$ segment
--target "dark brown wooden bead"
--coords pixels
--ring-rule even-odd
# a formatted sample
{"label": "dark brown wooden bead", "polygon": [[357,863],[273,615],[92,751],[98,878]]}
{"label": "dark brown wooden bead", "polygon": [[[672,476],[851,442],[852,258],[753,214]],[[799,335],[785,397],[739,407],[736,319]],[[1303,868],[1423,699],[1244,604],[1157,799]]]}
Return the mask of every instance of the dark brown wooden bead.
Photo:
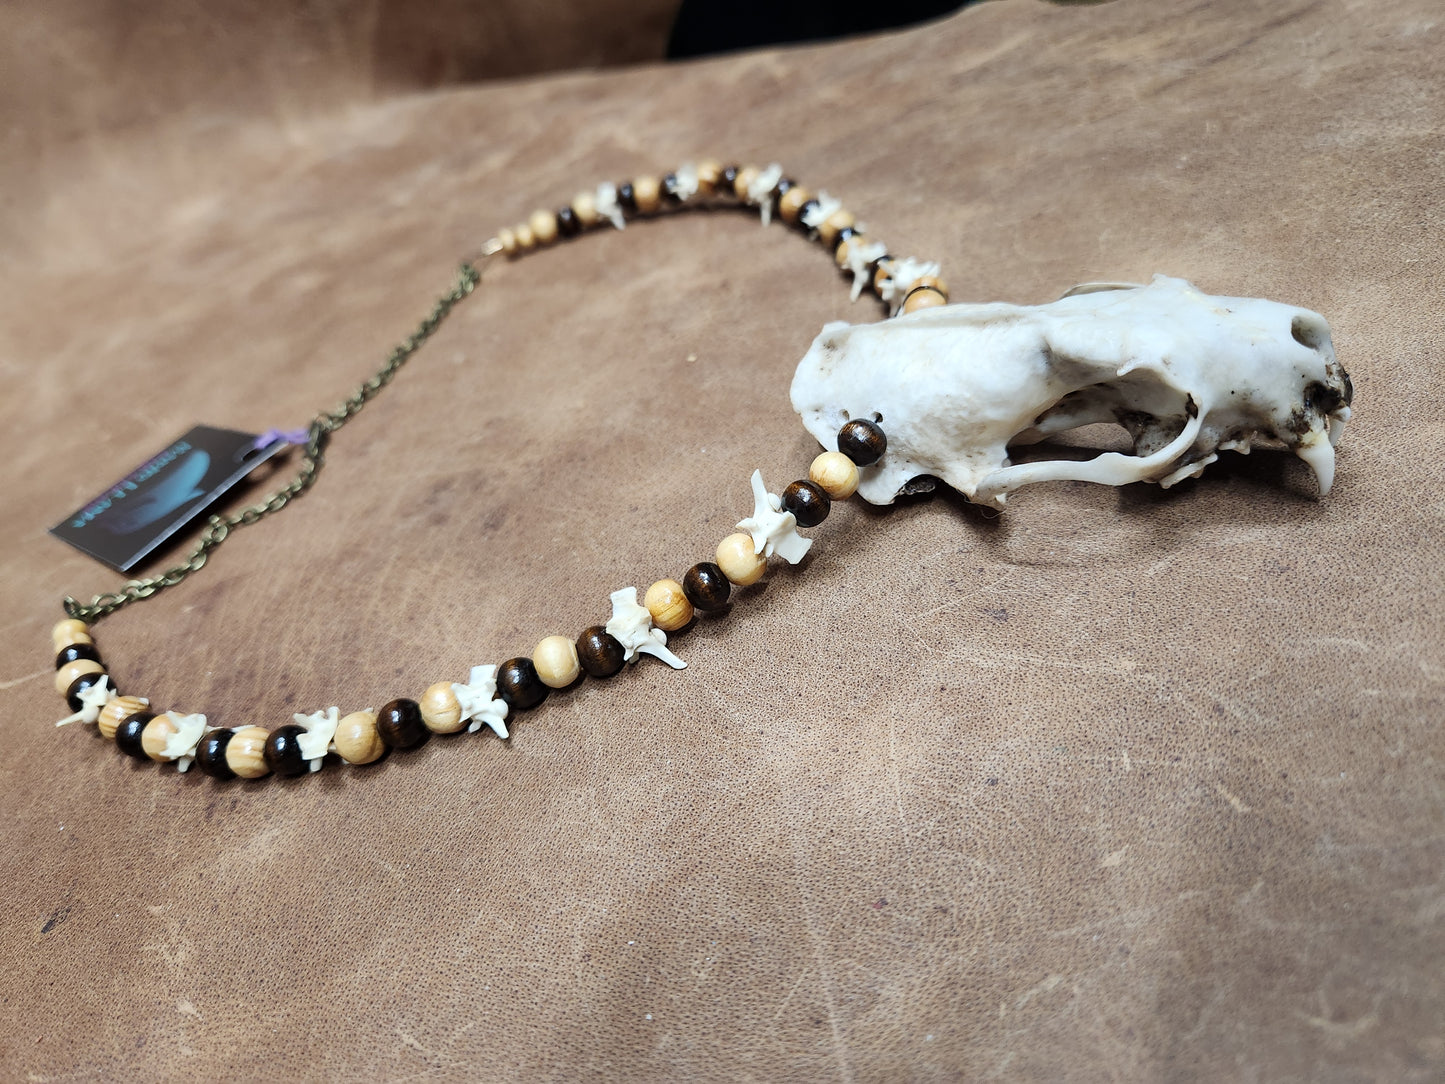
{"label": "dark brown wooden bead", "polygon": [[783,177],[777,184],[773,191],[773,196],[775,200],[779,199],[791,189],[797,185],[796,181],[787,177]]}
{"label": "dark brown wooden bead", "polygon": [[618,186],[617,191],[619,205],[626,212],[635,214],[638,210],[633,186],[629,181]]}
{"label": "dark brown wooden bead", "polygon": [[377,714],[377,730],[383,741],[390,748],[406,749],[415,746],[425,738],[429,732],[423,720],[418,702],[408,699],[397,699],[385,705]]}
{"label": "dark brown wooden bead", "polygon": [[580,232],[582,225],[576,213],[571,207],[567,206],[560,209],[556,212],[557,229],[563,237],[574,237]]}
{"label": "dark brown wooden bead", "polygon": [[675,188],[677,181],[676,173],[668,173],[662,179],[661,186],[664,199],[668,202],[674,204],[680,204],[682,200],[681,196],[676,193]]}
{"label": "dark brown wooden bead", "polygon": [[787,486],[781,496],[782,509],[793,514],[799,527],[813,527],[824,521],[830,512],[831,500],[821,486],[809,480],[798,480]]}
{"label": "dark brown wooden bead", "polygon": [[813,210],[817,209],[820,205],[818,199],[809,199],[800,206],[798,215],[797,224],[798,228],[805,231],[811,230],[813,228],[806,225],[806,219]]}
{"label": "dark brown wooden bead", "polygon": [[738,165],[729,165],[722,170],[720,180],[717,187],[719,194],[727,195],[734,194],[736,180],[739,169]]}
{"label": "dark brown wooden bead", "polygon": [[730,597],[731,583],[718,565],[711,562],[703,562],[693,566],[685,575],[683,581],[684,594],[697,610],[712,611],[725,607]]}
{"label": "dark brown wooden bead", "polygon": [[197,746],[195,762],[203,773],[219,780],[227,780],[235,778],[235,774],[227,764],[225,754],[233,733],[229,728],[208,732],[201,739]]}
{"label": "dark brown wooden bead", "polygon": [[300,725],[290,724],[272,730],[265,743],[264,756],[267,764],[277,776],[297,776],[306,772],[309,767],[308,761],[303,754],[298,739],[307,732]]}
{"label": "dark brown wooden bead", "polygon": [[56,656],[55,666],[57,670],[70,662],[81,660],[102,661],[95,644],[76,643],[63,648]]}
{"label": "dark brown wooden bead", "polygon": [[[83,705],[80,699],[80,694],[99,683],[102,678],[107,676],[104,672],[84,674],[76,678],[67,689],[65,696],[66,702],[72,712],[79,712]],[[110,690],[114,692],[113,683]]]}
{"label": "dark brown wooden bead", "polygon": [[520,657],[507,660],[499,667],[496,679],[498,696],[513,709],[527,709],[535,707],[545,700],[550,690],[541,680],[530,658]]}
{"label": "dark brown wooden bead", "polygon": [[576,645],[580,664],[589,675],[596,678],[606,678],[615,674],[625,665],[625,650],[620,642],[606,631],[604,626],[597,625],[586,628],[579,637]]}
{"label": "dark brown wooden bead", "polygon": [[853,419],[840,428],[838,435],[838,450],[849,457],[854,463],[861,467],[874,463],[884,454],[887,444],[886,436],[881,428],[874,422],[864,419]]}
{"label": "dark brown wooden bead", "polygon": [[853,227],[847,227],[838,231],[833,246],[834,253],[846,241],[854,237],[859,235],[857,229]]}
{"label": "dark brown wooden bead", "polygon": [[131,715],[122,721],[116,731],[115,741],[118,748],[125,754],[144,761],[149,759],[142,745],[142,736],[146,726],[156,717],[151,712],[140,712]]}

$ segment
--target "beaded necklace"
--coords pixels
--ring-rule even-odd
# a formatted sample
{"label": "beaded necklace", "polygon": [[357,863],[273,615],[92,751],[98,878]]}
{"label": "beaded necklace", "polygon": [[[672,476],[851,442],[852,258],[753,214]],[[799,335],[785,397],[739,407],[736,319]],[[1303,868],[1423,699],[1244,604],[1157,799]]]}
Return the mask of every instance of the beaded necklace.
{"label": "beaded necklace", "polygon": [[466,682],[434,682],[417,699],[397,698],[379,709],[341,713],[338,707],[293,716],[293,722],[270,730],[254,725],[214,728],[203,713],[153,712],[148,698],[119,693],[95,645],[90,626],[103,617],[176,584],[200,569],[231,531],[266,518],[309,489],[318,477],[329,438],[379,392],[481,280],[480,266],[498,256],[515,257],[608,224],[622,230],[627,220],[690,204],[731,201],[759,209],[765,226],[775,217],[831,250],[841,272],[852,275],[852,299],[871,289],[895,315],[946,304],[949,296],[936,264],[891,256],[836,199],[797,184],[776,164],[763,168],[706,161],[686,164],[663,177],[641,176],[619,185],[604,183],[556,211],[540,210],[486,242],[478,256],[461,264],[456,283],[377,372],[337,409],[317,415],[306,431],[297,476],[261,503],[229,516],[212,516],[184,564],[83,603],[65,598],[66,617],[51,630],[56,657],[55,686],[73,713],[55,724],[91,723],[129,757],[173,764],[184,773],[193,762],[214,779],[296,776],[320,770],[330,753],[352,766],[373,763],[389,750],[416,747],[428,734],[489,731],[505,740],[518,713],[536,708],[554,691],[572,687],[583,675],[607,679],[647,654],[678,670],[687,664],[667,647],[667,635],[688,626],[697,611],[718,611],[728,604],[733,586],[756,584],[773,556],[797,565],[813,543],[796,531],[822,524],[835,501],[853,496],[865,471],[881,458],[888,442],[876,419],[853,418],[837,431],[837,451],[824,451],[813,460],[806,476],[773,495],[756,470],[751,477],[754,510],[718,545],[713,560],[694,564],[680,580],[665,578],[650,584],[639,603],[635,586],[611,592],[612,615],[604,624],[589,626],[576,638],[550,634],[539,641],[530,655],[472,668]]}

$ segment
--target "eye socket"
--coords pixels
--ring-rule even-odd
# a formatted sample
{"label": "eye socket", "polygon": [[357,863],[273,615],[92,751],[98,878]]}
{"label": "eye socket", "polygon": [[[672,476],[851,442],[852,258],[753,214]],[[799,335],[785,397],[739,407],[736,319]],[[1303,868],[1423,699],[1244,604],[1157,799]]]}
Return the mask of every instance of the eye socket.
{"label": "eye socket", "polygon": [[1296,342],[1312,350],[1319,350],[1328,338],[1328,328],[1320,318],[1311,315],[1298,314],[1291,321],[1291,335]]}

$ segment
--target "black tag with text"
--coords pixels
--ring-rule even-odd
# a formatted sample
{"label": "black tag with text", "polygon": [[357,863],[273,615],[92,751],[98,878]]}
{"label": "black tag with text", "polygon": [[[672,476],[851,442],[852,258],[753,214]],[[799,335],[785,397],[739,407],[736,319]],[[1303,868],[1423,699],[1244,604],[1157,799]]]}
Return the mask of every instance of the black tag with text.
{"label": "black tag with text", "polygon": [[116,570],[127,572],[183,527],[199,517],[251,471],[288,445],[278,438],[258,449],[257,434],[198,425],[51,529],[51,533]]}

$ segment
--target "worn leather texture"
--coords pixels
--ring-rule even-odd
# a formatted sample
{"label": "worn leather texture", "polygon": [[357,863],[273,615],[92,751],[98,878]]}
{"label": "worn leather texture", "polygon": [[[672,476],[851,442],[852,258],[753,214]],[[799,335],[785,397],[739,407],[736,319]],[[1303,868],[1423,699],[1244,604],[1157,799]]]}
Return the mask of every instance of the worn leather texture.
{"label": "worn leather texture", "polygon": [[[7,200],[0,300],[4,757],[0,759],[0,1077],[26,1079],[1421,1080],[1445,1073],[1442,504],[1440,168],[1445,24],[1432,0],[1043,4],[1010,0],[895,35],[704,62],[312,101],[294,81],[281,111],[238,103],[41,140],[27,193]],[[889,508],[837,506],[811,555],[673,640],[686,671],[646,661],[609,681],[586,681],[517,721],[512,738],[442,737],[368,768],[233,784],[128,759],[84,727],[57,729],[48,632],[63,596],[113,589],[119,578],[46,535],[48,526],[193,424],[293,427],[346,396],[450,284],[456,262],[500,227],[586,187],[704,156],[768,163],[844,198],[896,252],[941,259],[955,300],[1048,301],[1077,281],[1183,275],[1210,292],[1267,296],[1324,312],[1358,392],[1332,495],[1320,501],[1305,465],[1281,452],[1232,455],[1177,489],[1060,484],[1023,491],[997,516],[944,496]],[[792,368],[826,320],[876,320],[815,246],[744,211],[673,214],[499,264],[389,389],[336,438],[318,486],[277,518],[234,534],[198,577],[97,625],[97,642],[123,689],[228,725],[289,723],[292,711],[373,706],[607,618],[610,590],[684,572],[749,512],[752,469],[778,489],[818,450],[787,405]]]}

